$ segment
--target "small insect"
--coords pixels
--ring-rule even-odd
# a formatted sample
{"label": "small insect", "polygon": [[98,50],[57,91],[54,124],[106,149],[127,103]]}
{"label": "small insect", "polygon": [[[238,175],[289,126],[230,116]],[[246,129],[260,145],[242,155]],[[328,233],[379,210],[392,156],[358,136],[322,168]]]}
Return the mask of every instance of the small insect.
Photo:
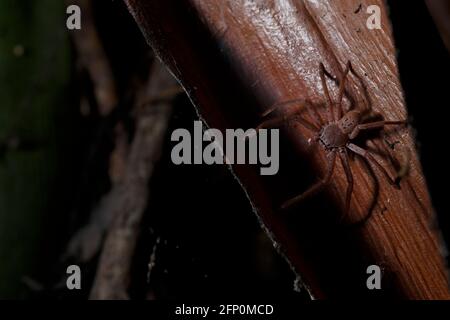
{"label": "small insect", "polygon": [[[358,135],[361,131],[366,130],[380,128],[384,129],[385,126],[396,126],[408,124],[406,120],[363,122],[368,114],[367,110],[362,112],[354,109],[344,113],[342,101],[345,90],[345,83],[350,71],[359,79],[359,75],[355,72],[349,60],[346,67],[339,85],[337,103],[332,101],[325,77],[326,76],[334,79],[326,69],[322,63],[320,63],[320,76],[323,89],[326,97],[327,103],[328,118],[326,123],[323,122],[317,111],[308,100],[296,99],[276,104],[267,111],[263,116],[268,116],[280,107],[288,104],[297,103],[296,107],[283,113],[283,115],[274,117],[262,122],[256,129],[275,127],[280,126],[294,120],[299,123],[314,134],[311,143],[320,143],[327,153],[328,168],[324,177],[313,185],[303,193],[283,203],[281,209],[287,209],[322,190],[331,180],[334,171],[337,154],[339,157],[343,166],[348,184],[346,192],[345,215],[349,211],[352,193],[353,193],[353,176],[350,165],[348,151],[350,151],[366,159],[377,167],[393,187],[399,188],[396,183],[396,179],[392,179],[387,171],[375,158],[370,151],[358,146],[352,142]],[[305,106],[308,112],[315,121],[311,122],[307,121],[299,115]]]}

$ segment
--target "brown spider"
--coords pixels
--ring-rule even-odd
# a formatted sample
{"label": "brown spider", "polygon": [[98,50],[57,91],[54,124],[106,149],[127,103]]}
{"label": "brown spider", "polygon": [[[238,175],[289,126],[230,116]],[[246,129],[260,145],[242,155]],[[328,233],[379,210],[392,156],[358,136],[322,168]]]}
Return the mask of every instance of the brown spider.
{"label": "brown spider", "polygon": [[[320,62],[320,75],[322,86],[327,100],[328,120],[325,124],[309,101],[300,99],[292,100],[276,104],[267,111],[264,116],[271,114],[276,109],[284,105],[301,101],[303,104],[297,105],[295,109],[287,111],[283,115],[262,122],[257,128],[275,127],[290,121],[295,120],[306,128],[314,133],[314,137],[310,141],[315,143],[319,142],[323,146],[327,153],[328,165],[327,171],[324,178],[313,185],[303,193],[283,203],[281,208],[286,209],[300,202],[306,198],[322,190],[330,181],[334,170],[336,159],[336,153],[340,157],[346,176],[348,183],[346,195],[345,210],[345,215],[348,212],[353,191],[353,177],[349,163],[348,150],[349,150],[373,163],[382,173],[386,177],[390,184],[398,188],[396,180],[391,178],[387,171],[374,157],[371,152],[360,147],[350,141],[356,138],[361,130],[379,128],[383,128],[387,125],[400,125],[407,124],[407,120],[391,121],[378,121],[366,123],[362,123],[367,113],[356,110],[351,110],[343,115],[342,99],[345,91],[345,82],[349,72],[351,72],[359,79],[361,79],[352,67],[350,61],[348,61],[341,81],[339,85],[338,98],[337,103],[333,104],[326,82],[325,75],[334,80],[335,80],[325,69],[324,65]],[[300,113],[303,106],[305,106],[310,115],[314,118],[316,123],[312,123],[301,118]]]}

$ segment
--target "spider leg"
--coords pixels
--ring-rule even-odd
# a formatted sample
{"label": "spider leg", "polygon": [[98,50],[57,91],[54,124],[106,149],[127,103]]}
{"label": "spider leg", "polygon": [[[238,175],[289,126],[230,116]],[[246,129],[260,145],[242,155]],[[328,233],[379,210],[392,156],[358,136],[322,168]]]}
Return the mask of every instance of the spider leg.
{"label": "spider leg", "polygon": [[383,174],[386,178],[390,184],[398,189],[401,188],[395,183],[396,179],[392,179],[389,174],[387,170],[381,165],[369,151],[362,148],[352,143],[347,143],[347,148],[371,162],[375,164],[377,167]]}
{"label": "spider leg", "polygon": [[348,61],[341,80],[339,86],[338,96],[337,105],[337,115],[335,115],[337,121],[341,118],[343,114],[342,101],[345,89],[345,85],[348,74],[351,68],[351,64],[350,61]]}
{"label": "spider leg", "polygon": [[323,89],[327,100],[328,106],[328,120],[330,123],[334,121],[334,105],[329,92],[325,77],[327,75],[331,75],[326,70],[323,64],[324,63],[320,63],[320,76]]}
{"label": "spider leg", "polygon": [[386,155],[391,163],[392,163],[397,170],[396,174],[396,178],[395,183],[396,181],[397,186],[403,178],[409,173],[411,162],[411,150],[407,147],[403,145],[401,146],[402,152],[400,152],[401,159],[399,160],[391,154],[390,150],[395,150],[396,143],[400,143],[400,141],[396,141],[392,143],[390,142],[384,136],[383,140],[384,144],[388,147],[388,152],[386,152]]}
{"label": "spider leg", "polygon": [[348,154],[346,149],[344,147],[340,153],[339,152],[340,157],[346,176],[348,184],[346,194],[345,211],[344,216],[347,216],[350,207],[352,192],[353,194],[353,176],[349,162]]}
{"label": "spider leg", "polygon": [[[352,66],[350,61],[348,61],[346,66],[348,67],[350,72],[358,79],[362,86],[364,93],[366,97],[366,101],[367,103],[368,96],[367,89],[364,84],[363,80],[359,75],[359,74],[355,72]],[[345,87],[344,86],[342,95],[344,96],[345,95],[349,100],[351,104],[351,108],[354,105],[355,101],[351,94],[347,91]],[[326,70],[325,71],[325,76],[326,76],[330,79],[340,88],[340,80],[335,77],[332,75]],[[341,119],[339,117],[337,120]],[[342,109],[342,113],[344,113],[343,111]],[[342,98],[338,99],[341,100]]]}
{"label": "spider leg", "polygon": [[285,101],[277,103],[276,103],[267,109],[262,115],[262,117],[266,117],[272,113],[277,109],[288,105],[297,103],[298,104],[295,108],[296,110],[292,112],[294,113],[300,113],[301,109],[301,107],[305,107],[305,108],[311,117],[315,121],[314,125],[317,127],[321,127],[323,124],[323,122],[321,118],[316,109],[309,100],[305,99],[294,99]]}
{"label": "spider leg", "polygon": [[357,125],[348,138],[353,139],[359,134],[359,132],[362,130],[370,129],[379,128],[389,125],[402,125],[407,124],[407,120],[399,120],[395,121],[378,121],[362,124]]}
{"label": "spider leg", "polygon": [[282,116],[272,118],[265,121],[264,121],[256,127],[257,131],[261,129],[270,128],[278,128],[291,121],[296,121],[315,134],[319,131],[319,128],[318,128],[313,124],[304,119],[299,116],[287,114]]}
{"label": "spider leg", "polygon": [[315,108],[309,100],[305,100],[306,108],[311,117],[316,121],[316,124],[320,127],[321,127],[325,124],[324,123],[320,115],[317,110],[317,108]]}
{"label": "spider leg", "polygon": [[363,114],[365,114],[369,113],[372,109],[372,103],[370,97],[370,95],[368,93],[367,87],[363,79],[354,69],[350,61],[349,60],[347,64],[349,67],[349,69],[352,74],[357,78],[361,86],[361,88],[363,92],[365,103],[365,107],[363,111],[362,109]]}
{"label": "spider leg", "polygon": [[309,197],[319,192],[330,182],[332,175],[334,171],[336,157],[336,153],[333,149],[330,154],[331,155],[328,159],[328,165],[327,172],[324,178],[313,185],[303,193],[287,201],[282,204],[281,209],[283,210],[287,209]]}
{"label": "spider leg", "polygon": [[272,105],[261,114],[262,117],[265,117],[269,115],[275,111],[277,109],[286,106],[290,104],[298,103],[302,103],[306,100],[302,99],[290,99],[292,100],[287,100],[282,102],[278,102]]}

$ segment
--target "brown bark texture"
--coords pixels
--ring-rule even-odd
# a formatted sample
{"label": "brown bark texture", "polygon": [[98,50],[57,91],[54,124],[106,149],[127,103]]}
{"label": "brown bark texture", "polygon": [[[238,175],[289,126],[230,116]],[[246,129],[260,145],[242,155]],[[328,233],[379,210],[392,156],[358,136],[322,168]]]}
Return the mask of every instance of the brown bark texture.
{"label": "brown bark texture", "polygon": [[[345,104],[356,108],[371,107],[374,115],[380,115],[386,120],[399,120],[408,118],[397,69],[395,51],[387,9],[383,1],[327,1],[305,0],[254,1],[248,0],[171,0],[163,1],[125,0],[148,42],[186,90],[207,126],[224,130],[228,128],[255,128],[260,122],[262,113],[275,103],[297,98],[311,99],[322,117],[326,119],[325,98],[319,75],[319,63],[323,63],[330,73],[340,79],[346,62],[350,61],[361,79],[349,76]],[[339,160],[330,184],[325,191],[308,200],[289,212],[280,212],[279,207],[282,202],[302,192],[326,173],[326,154],[321,146],[314,148],[307,143],[312,134],[302,126],[292,123],[281,130],[280,171],[276,176],[261,176],[255,166],[233,165],[232,170],[247,194],[262,224],[274,242],[275,247],[284,255],[312,297],[319,298],[442,299],[449,298],[446,271],[441,254],[443,250],[426,185],[415,148],[414,136],[411,128],[394,128],[369,134],[355,143],[374,152],[378,160],[394,175],[396,171],[404,171],[399,190],[390,185],[379,170],[357,156],[351,156],[350,163],[355,182],[350,211],[343,219],[347,181]],[[382,290],[367,290],[367,267],[372,264],[380,266],[383,272]],[[370,15],[366,10],[371,5],[377,5],[381,10],[381,29],[368,29],[365,24]],[[338,81],[328,81],[332,95],[336,99]],[[310,121],[309,113],[301,114]]]}

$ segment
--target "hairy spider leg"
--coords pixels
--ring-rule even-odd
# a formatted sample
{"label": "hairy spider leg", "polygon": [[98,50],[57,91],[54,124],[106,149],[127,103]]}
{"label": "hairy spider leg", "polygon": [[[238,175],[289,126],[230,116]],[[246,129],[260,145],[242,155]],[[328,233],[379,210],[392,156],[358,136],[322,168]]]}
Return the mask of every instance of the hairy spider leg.
{"label": "hairy spider leg", "polygon": [[336,159],[336,151],[334,150],[329,153],[330,157],[328,159],[328,166],[326,174],[324,178],[313,185],[303,193],[283,203],[281,207],[282,210],[286,210],[294,205],[299,203],[305,199],[321,191],[330,181],[334,170]]}
{"label": "hairy spider leg", "polygon": [[396,179],[392,179],[388,172],[375,158],[372,154],[372,153],[352,143],[347,143],[347,148],[355,153],[375,164],[377,168],[381,171],[386,178],[390,184],[398,189],[401,188],[395,183]]}
{"label": "hairy spider leg", "polygon": [[319,72],[323,90],[325,94],[327,100],[328,108],[328,123],[330,123],[334,121],[334,104],[331,98],[329,90],[326,82],[325,75],[326,74],[330,75],[329,74],[326,70],[323,64],[324,63],[320,63],[320,72]]}
{"label": "hairy spider leg", "polygon": [[402,125],[407,124],[407,120],[398,120],[394,121],[378,121],[362,124],[357,125],[353,131],[348,138],[352,139],[356,138],[360,131],[363,130],[370,129],[381,128],[388,125]]}
{"label": "hairy spider leg", "polygon": [[305,99],[291,99],[293,100],[289,100],[282,102],[276,103],[267,109],[262,115],[262,117],[265,117],[272,113],[277,109],[281,107],[288,106],[286,105],[297,103],[298,105],[294,108],[298,109],[293,113],[300,113],[302,110],[302,106],[306,109],[310,116],[315,121],[314,125],[318,128],[319,128],[323,125],[323,121],[320,116],[316,109],[309,100]]}
{"label": "hairy spider leg", "polygon": [[340,157],[346,176],[348,185],[347,187],[345,205],[345,209],[343,218],[348,215],[349,210],[350,208],[351,198],[353,191],[353,176],[349,162],[348,151],[344,148],[342,148],[339,153]]}
{"label": "hairy spider leg", "polygon": [[338,96],[337,105],[337,114],[335,115],[335,119],[336,121],[340,120],[343,115],[343,110],[342,101],[345,89],[346,79],[347,81],[348,74],[351,68],[351,64],[350,61],[348,61],[341,80],[339,86]]}
{"label": "hairy spider leg", "polygon": [[307,129],[314,133],[315,134],[318,132],[319,128],[318,128],[313,124],[302,118],[302,117],[296,114],[299,112],[293,112],[281,116],[275,117],[271,119],[266,120],[260,123],[256,128],[257,131],[261,129],[270,128],[278,128],[287,123],[291,121],[295,120],[301,124]]}
{"label": "hairy spider leg", "polygon": [[321,70],[323,68],[323,74],[330,79],[336,83],[339,87],[338,95],[337,112],[334,116],[335,116],[335,120],[339,120],[343,116],[344,112],[342,104],[343,95],[347,94],[350,100],[352,96],[349,96],[345,86],[349,73],[351,73],[357,78],[360,83],[364,93],[364,97],[367,106],[363,112],[365,114],[370,111],[370,98],[367,92],[367,89],[362,78],[354,69],[350,61],[347,61],[346,67],[343,74],[343,75],[340,81],[335,77],[323,67],[321,66]]}
{"label": "hairy spider leg", "polygon": [[[340,82],[336,80],[336,78],[332,76],[330,72],[327,71],[322,63],[320,63],[320,76],[322,84],[323,89],[326,96],[329,107],[329,122],[337,121],[341,118],[343,114],[342,105],[342,101],[345,90],[345,85],[346,79],[351,68],[350,60],[348,61],[344,72],[342,78]],[[338,82],[339,86],[338,97],[336,105],[336,111],[335,111],[333,102],[331,98],[330,93],[326,82],[325,75],[332,80]]]}
{"label": "hairy spider leg", "polygon": [[317,109],[309,100],[305,100],[305,102],[306,108],[309,113],[311,117],[317,121],[318,126],[321,127],[324,125],[324,122],[321,117],[317,110]]}
{"label": "hairy spider leg", "polygon": [[349,67],[350,72],[357,78],[360,84],[363,91],[363,95],[366,102],[366,106],[364,110],[362,110],[363,115],[366,115],[372,111],[372,106],[369,94],[368,95],[367,87],[361,76],[354,70],[353,66],[349,60],[347,63],[347,64]]}
{"label": "hairy spider leg", "polygon": [[[278,103],[269,108],[266,112],[263,113],[263,117],[267,117],[277,109],[283,106],[294,103],[303,103],[299,104],[294,108],[285,112],[283,115],[279,116],[263,121],[256,129],[281,127],[285,123],[295,120],[314,133],[317,133],[322,125],[322,121],[316,110],[312,107],[314,107],[309,101],[302,99],[296,99],[290,100],[284,102]],[[318,124],[314,122],[312,123],[301,117],[302,107],[306,107],[311,116]],[[313,108],[315,112],[311,112]]]}

